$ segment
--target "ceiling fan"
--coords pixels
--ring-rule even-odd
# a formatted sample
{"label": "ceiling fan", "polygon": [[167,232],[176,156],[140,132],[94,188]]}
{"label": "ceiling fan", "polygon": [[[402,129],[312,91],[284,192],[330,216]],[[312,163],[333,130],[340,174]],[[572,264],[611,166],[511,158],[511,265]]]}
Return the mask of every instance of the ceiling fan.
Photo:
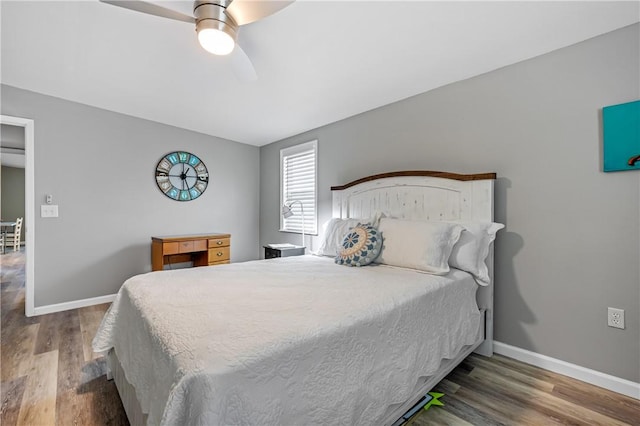
{"label": "ceiling fan", "polygon": [[166,7],[159,2],[136,0],[100,0],[101,2],[152,15],[194,24],[200,45],[209,52],[216,55],[230,55],[232,66],[237,77],[242,81],[255,81],[257,77],[253,64],[241,47],[237,45],[237,38],[239,27],[260,20],[273,14],[291,4],[294,0],[196,0],[193,4],[193,13],[189,15],[177,10]]}

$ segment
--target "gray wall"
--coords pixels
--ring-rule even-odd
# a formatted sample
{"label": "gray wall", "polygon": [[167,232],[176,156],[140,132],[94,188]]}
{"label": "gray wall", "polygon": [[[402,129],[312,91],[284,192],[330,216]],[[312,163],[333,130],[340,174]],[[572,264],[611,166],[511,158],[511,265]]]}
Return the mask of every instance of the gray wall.
{"label": "gray wall", "polygon": [[[320,225],[331,216],[330,187],[372,174],[405,169],[443,170],[463,173],[497,172],[495,218],[506,225],[496,242],[495,340],[636,382],[640,381],[639,308],[640,299],[639,172],[602,173],[601,168],[601,107],[640,98],[640,25],[635,25],[563,49],[468,80],[459,82],[269,145],[260,150],[261,174],[260,243],[299,241],[299,235],[278,232],[279,154],[280,148],[318,138]],[[621,330],[606,327],[607,306],[625,309],[627,329]]]}
{"label": "gray wall", "polygon": [[[258,148],[35,93],[2,85],[2,114],[35,119],[35,307],[116,293],[126,278],[150,270],[150,236],[189,233],[224,232],[232,234],[231,256],[233,262],[258,258],[259,156]],[[176,202],[163,195],[156,186],[154,174],[156,164],[163,155],[174,150],[186,150],[200,156],[207,166],[210,174],[210,184],[202,197],[190,202]],[[59,205],[59,218],[39,218],[39,208],[46,194],[52,194],[54,203]]]}
{"label": "gray wall", "polygon": [[[1,206],[0,215],[4,221],[13,221],[20,217],[24,217],[25,211],[25,176],[23,168],[1,166],[1,197],[0,202]],[[25,240],[26,229],[23,223],[21,241]]]}

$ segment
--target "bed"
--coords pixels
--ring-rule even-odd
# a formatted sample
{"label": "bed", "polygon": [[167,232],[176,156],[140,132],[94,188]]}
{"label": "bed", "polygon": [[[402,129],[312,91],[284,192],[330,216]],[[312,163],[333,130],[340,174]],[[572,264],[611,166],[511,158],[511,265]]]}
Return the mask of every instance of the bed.
{"label": "bed", "polygon": [[[145,274],[130,278],[122,287],[102,323],[93,342],[94,351],[107,353],[108,365],[131,424],[235,424],[280,425],[319,424],[390,425],[470,353],[492,354],[493,281],[479,282],[474,274],[454,268],[436,275],[420,270],[381,263],[357,268],[337,265],[331,257],[308,255]],[[424,221],[447,223],[493,222],[493,174],[462,175],[438,172],[417,171],[388,173],[364,178],[332,189],[334,219],[384,217],[404,223]],[[490,277],[494,252],[489,248],[482,260]]]}

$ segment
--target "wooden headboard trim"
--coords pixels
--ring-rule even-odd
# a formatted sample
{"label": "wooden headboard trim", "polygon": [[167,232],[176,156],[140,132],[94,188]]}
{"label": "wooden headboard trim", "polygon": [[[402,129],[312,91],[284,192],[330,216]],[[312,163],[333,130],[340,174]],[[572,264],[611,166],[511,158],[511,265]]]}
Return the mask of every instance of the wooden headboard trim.
{"label": "wooden headboard trim", "polygon": [[378,174],[362,178],[340,186],[332,186],[331,191],[339,191],[366,182],[386,178],[405,176],[422,176],[435,177],[455,180],[464,181],[487,180],[496,180],[496,173],[463,174],[459,174],[447,172],[431,171],[398,171],[392,172]]}

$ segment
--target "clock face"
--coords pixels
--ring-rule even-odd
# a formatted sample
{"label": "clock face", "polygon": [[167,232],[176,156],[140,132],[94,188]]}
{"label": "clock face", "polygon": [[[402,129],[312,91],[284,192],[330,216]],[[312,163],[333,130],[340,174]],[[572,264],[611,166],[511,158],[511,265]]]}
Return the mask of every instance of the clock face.
{"label": "clock face", "polygon": [[166,154],[158,163],[155,174],[157,184],[161,191],[168,197],[174,200],[181,201],[190,201],[199,197],[205,190],[208,184],[209,176],[207,168],[201,160],[196,156],[190,153],[181,151]]}

